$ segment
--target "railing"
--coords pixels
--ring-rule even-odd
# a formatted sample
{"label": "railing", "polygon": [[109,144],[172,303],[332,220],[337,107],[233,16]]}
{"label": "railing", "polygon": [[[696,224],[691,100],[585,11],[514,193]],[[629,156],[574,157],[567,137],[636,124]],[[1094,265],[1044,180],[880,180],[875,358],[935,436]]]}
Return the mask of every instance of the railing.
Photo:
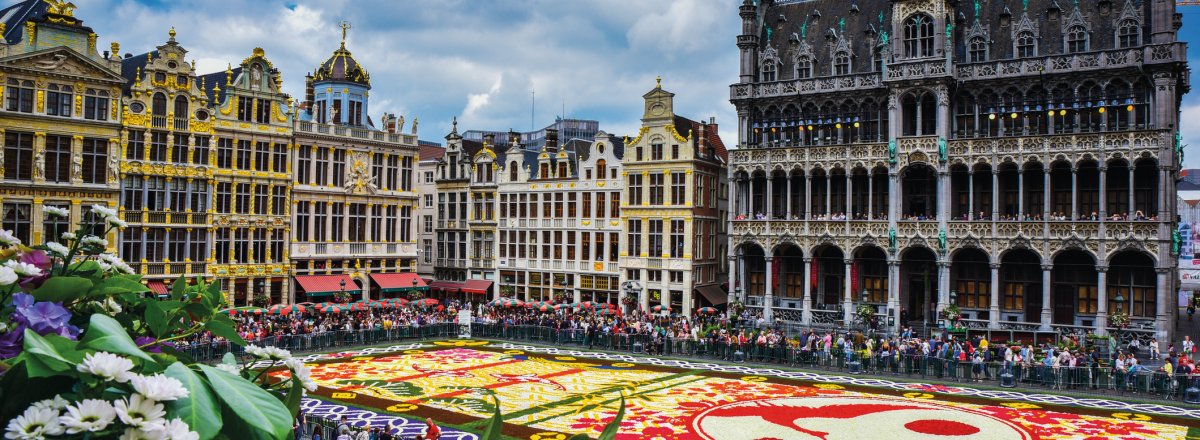
{"label": "railing", "polygon": [[152,127],[157,128],[166,128],[167,124],[167,120],[166,116],[155,115],[151,117],[151,123]]}
{"label": "railing", "polygon": [[187,118],[175,117],[173,118],[174,128],[175,131],[189,131],[189,123]]}
{"label": "railing", "polygon": [[129,264],[135,273],[146,275],[163,275],[202,274],[206,272],[205,263],[199,262],[174,262],[170,263],[162,262],[130,262]]}

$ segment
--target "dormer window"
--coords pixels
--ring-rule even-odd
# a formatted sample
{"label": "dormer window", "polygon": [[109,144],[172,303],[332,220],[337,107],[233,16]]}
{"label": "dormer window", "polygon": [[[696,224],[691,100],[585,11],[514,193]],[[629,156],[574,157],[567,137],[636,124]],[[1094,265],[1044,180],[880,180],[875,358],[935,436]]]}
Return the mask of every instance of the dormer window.
{"label": "dormer window", "polygon": [[1086,29],[1082,26],[1076,25],[1070,27],[1067,32],[1066,38],[1067,46],[1067,53],[1077,53],[1086,52],[1088,49],[1088,37]]}
{"label": "dormer window", "polygon": [[849,75],[851,68],[850,56],[848,52],[840,51],[834,55],[834,75]]}
{"label": "dormer window", "polygon": [[812,59],[808,56],[802,56],[797,59],[796,66],[796,77],[800,79],[812,77]]}
{"label": "dormer window", "polygon": [[509,165],[509,182],[518,182],[518,170],[519,168],[516,161],[512,161]]}
{"label": "dormer window", "polygon": [[1132,19],[1125,19],[1120,22],[1118,26],[1118,48],[1130,48],[1138,46],[1140,43],[1140,27],[1136,21]]}
{"label": "dormer window", "polygon": [[545,163],[541,163],[539,166],[539,178],[544,179],[548,179],[550,170],[549,164]]}
{"label": "dormer window", "polygon": [[906,55],[911,58],[916,58],[929,57],[934,55],[934,26],[932,17],[925,14],[914,14],[904,21],[904,46]]}
{"label": "dormer window", "polygon": [[1027,58],[1036,56],[1036,40],[1032,32],[1028,31],[1023,31],[1016,37],[1016,50],[1018,58]]}
{"label": "dormer window", "polygon": [[974,63],[986,61],[987,59],[987,41],[982,37],[975,37],[970,40],[968,49],[970,62]]}
{"label": "dormer window", "polygon": [[775,64],[772,60],[762,66],[762,71],[761,80],[764,82],[769,82],[776,81],[777,77],[777,73]]}

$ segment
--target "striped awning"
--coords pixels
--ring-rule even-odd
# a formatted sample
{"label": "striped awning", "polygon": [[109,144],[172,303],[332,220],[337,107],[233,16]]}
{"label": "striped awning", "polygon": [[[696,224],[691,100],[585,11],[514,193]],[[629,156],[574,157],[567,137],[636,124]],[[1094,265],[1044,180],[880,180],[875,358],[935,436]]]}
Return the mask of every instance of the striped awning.
{"label": "striped awning", "polygon": [[492,281],[482,280],[467,280],[463,285],[462,290],[463,292],[477,294],[486,294],[488,290],[492,285]]}
{"label": "striped awning", "polygon": [[169,296],[169,290],[164,281],[160,280],[147,280],[146,286],[155,294],[160,297],[164,297]]}
{"label": "striped awning", "polygon": [[343,282],[345,291],[349,293],[361,293],[361,289],[350,276],[342,274],[336,275],[318,275],[296,276],[294,277],[297,283],[304,292],[310,296],[317,296],[332,295],[342,290]]}
{"label": "striped awning", "polygon": [[428,290],[429,286],[415,273],[385,273],[383,274],[371,274],[370,277],[380,288],[382,293],[401,292],[415,290],[419,291]]}

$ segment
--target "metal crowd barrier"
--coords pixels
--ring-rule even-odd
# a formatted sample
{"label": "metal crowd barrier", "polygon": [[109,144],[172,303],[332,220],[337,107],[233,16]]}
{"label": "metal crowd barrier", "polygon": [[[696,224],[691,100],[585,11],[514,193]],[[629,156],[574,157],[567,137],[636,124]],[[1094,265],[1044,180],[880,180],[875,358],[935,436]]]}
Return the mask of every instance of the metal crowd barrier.
{"label": "metal crowd barrier", "polygon": [[[459,325],[451,323],[409,327],[398,327],[386,330],[342,330],[308,334],[270,336],[265,338],[247,340],[247,343],[262,346],[273,346],[287,349],[293,352],[311,352],[332,350],[343,348],[376,345],[406,340],[457,337]],[[244,355],[244,348],[230,344],[226,340],[217,342],[183,344],[177,345],[176,349],[201,362],[218,360],[230,352],[239,357]]]}

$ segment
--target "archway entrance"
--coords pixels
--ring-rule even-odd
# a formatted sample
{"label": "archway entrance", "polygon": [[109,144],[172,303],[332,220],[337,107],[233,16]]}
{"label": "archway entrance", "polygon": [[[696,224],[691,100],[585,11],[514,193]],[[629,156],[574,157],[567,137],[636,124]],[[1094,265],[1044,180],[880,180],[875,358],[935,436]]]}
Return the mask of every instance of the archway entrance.
{"label": "archway entrance", "polygon": [[813,294],[815,308],[825,310],[835,310],[841,302],[843,297],[845,269],[844,254],[840,248],[830,245],[817,248],[814,252],[814,269],[817,273],[815,279],[816,283]]}
{"label": "archway entrance", "polygon": [[923,247],[914,247],[904,250],[901,254],[900,288],[901,295],[902,319],[907,318],[906,324],[914,323],[929,324],[936,322],[936,306],[938,297],[938,279],[936,257],[930,249]]}
{"label": "archway entrance", "polygon": [[1052,323],[1074,325],[1076,321],[1077,315],[1096,315],[1098,305],[1097,274],[1095,267],[1095,260],[1086,252],[1076,249],[1062,252],[1054,258],[1052,277]]}

